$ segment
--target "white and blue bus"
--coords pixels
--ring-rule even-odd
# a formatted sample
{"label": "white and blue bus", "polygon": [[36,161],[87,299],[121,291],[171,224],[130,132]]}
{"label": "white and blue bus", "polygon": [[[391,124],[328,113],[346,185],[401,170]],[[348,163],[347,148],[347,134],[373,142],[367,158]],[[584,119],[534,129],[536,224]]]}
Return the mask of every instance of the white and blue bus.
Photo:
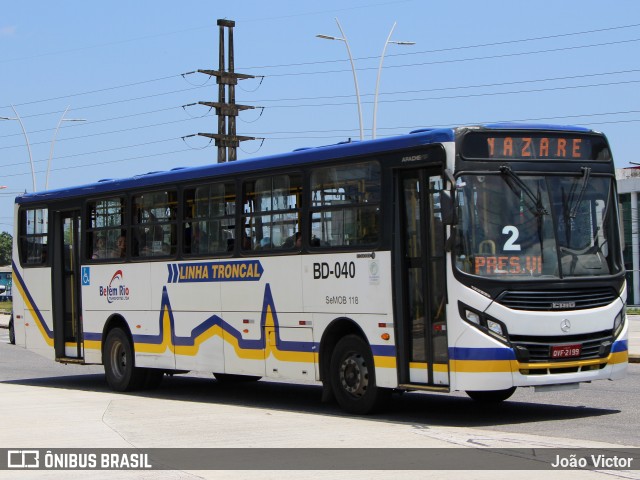
{"label": "white and blue bus", "polygon": [[397,137],[306,149],[275,156],[105,180],[77,187],[22,195],[16,199],[14,249],[14,329],[17,344],[62,363],[103,364],[109,386],[118,391],[157,387],[164,374],[187,371],[212,372],[220,382],[267,378],[322,382],[324,400],[335,399],[347,412],[368,413],[383,404],[393,391],[467,392],[474,400],[505,401],[518,386],[539,390],[574,388],[583,382],[624,377],[628,360],[625,274],[621,251],[614,165],[606,136],[584,128],[547,125],[494,124],[446,129],[426,129]]}

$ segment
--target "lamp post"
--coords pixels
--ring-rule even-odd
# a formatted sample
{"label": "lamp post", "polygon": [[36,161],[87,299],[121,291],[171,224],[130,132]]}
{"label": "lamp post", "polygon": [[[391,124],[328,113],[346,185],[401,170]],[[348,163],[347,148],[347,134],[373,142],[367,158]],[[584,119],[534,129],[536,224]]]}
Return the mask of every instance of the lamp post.
{"label": "lamp post", "polygon": [[53,157],[54,146],[58,131],[63,121],[72,122],[78,122],[87,121],[84,119],[79,119],[65,118],[65,116],[70,107],[68,105],[60,119],[56,128],[51,142],[49,158],[48,159],[46,175],[45,180],[45,190],[49,189],[48,188],[48,184],[50,169]]}
{"label": "lamp post", "polygon": [[363,124],[361,103],[358,83],[356,71],[355,66],[348,41],[340,24],[337,18],[335,18],[336,22],[341,33],[342,37],[338,37],[319,34],[315,36],[318,38],[341,41],[345,44],[349,58],[353,74],[355,87],[359,120],[360,136],[360,140],[364,140],[364,133]]}
{"label": "lamp post", "polygon": [[11,106],[16,116],[17,117],[0,117],[0,120],[17,120],[20,124],[25,140],[28,151],[29,159],[31,168],[33,188],[33,192],[37,191],[34,165],[30,145],[29,140],[25,129],[23,123],[14,106],[12,104]]}
{"label": "lamp post", "polygon": [[390,39],[396,26],[396,22],[395,21],[384,45],[380,59],[378,71],[375,91],[374,98],[373,117],[372,130],[372,138],[375,139],[376,137],[377,108],[378,100],[378,96],[380,81],[384,58],[388,44],[391,43],[399,45],[415,45],[415,42],[407,41],[394,41]]}

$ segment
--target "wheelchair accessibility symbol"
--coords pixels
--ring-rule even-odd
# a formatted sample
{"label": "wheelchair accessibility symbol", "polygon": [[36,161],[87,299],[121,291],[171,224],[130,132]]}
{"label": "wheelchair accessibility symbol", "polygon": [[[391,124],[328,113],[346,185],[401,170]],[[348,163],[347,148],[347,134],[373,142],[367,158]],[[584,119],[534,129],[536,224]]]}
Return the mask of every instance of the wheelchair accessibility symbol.
{"label": "wheelchair accessibility symbol", "polygon": [[90,284],[90,267],[82,267],[82,272],[81,270],[82,278],[82,285],[85,286],[89,286]]}

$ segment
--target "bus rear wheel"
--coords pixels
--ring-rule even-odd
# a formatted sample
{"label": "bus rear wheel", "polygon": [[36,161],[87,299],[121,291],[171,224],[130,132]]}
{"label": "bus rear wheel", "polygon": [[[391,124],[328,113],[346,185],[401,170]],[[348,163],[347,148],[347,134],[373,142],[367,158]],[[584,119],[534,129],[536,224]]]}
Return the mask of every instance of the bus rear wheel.
{"label": "bus rear wheel", "polygon": [[361,415],[371,413],[383,407],[390,397],[391,390],[378,387],[376,382],[373,358],[369,345],[358,335],[347,335],[336,344],[331,357],[330,366],[330,379],[333,393],[340,407],[348,412]]}
{"label": "bus rear wheel", "polygon": [[135,367],[134,362],[134,352],[132,343],[125,331],[120,328],[114,328],[107,334],[103,352],[103,361],[107,383],[113,390],[120,391],[129,391],[141,388],[144,384],[147,377],[147,370]]}
{"label": "bus rear wheel", "polygon": [[516,387],[511,387],[511,388],[502,390],[484,391],[466,391],[467,395],[472,399],[478,402],[487,404],[494,403],[499,403],[506,400],[512,396],[516,389]]}

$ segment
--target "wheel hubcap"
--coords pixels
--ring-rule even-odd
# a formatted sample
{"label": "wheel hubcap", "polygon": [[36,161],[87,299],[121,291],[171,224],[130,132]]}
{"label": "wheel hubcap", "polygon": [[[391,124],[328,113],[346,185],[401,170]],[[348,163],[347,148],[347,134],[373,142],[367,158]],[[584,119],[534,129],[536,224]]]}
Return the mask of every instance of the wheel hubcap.
{"label": "wheel hubcap", "polygon": [[365,394],[368,385],[369,377],[367,367],[363,357],[357,354],[351,354],[345,358],[340,367],[340,374],[339,376],[341,384],[345,391],[356,397],[360,397]]}
{"label": "wheel hubcap", "polygon": [[123,377],[127,367],[127,356],[124,348],[122,343],[118,342],[113,345],[111,359],[112,357],[113,373],[118,377]]}

